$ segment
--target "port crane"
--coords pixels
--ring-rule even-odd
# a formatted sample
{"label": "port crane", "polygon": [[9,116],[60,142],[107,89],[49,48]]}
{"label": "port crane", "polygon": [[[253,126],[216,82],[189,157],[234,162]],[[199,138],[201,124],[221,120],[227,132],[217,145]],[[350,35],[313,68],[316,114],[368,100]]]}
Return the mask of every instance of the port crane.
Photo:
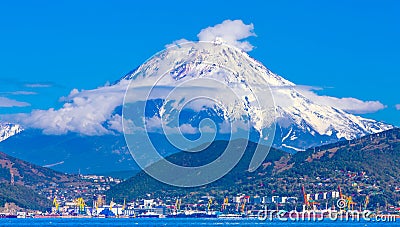
{"label": "port crane", "polygon": [[354,207],[357,203],[354,202],[352,196],[348,196],[343,194],[340,185],[338,187],[339,194],[339,198],[345,201],[346,201],[347,209],[348,210],[354,210]]}
{"label": "port crane", "polygon": [[223,199],[225,200],[224,201],[222,205],[222,210],[224,211],[229,204],[229,198],[227,197]]}
{"label": "port crane", "polygon": [[175,212],[179,211],[181,206],[182,200],[180,199],[176,199],[175,208]]}
{"label": "port crane", "polygon": [[100,207],[104,206],[106,201],[105,200],[105,196],[103,195],[97,195],[97,197],[95,201],[94,202],[94,206],[96,209],[96,210]]}
{"label": "port crane", "polygon": [[207,211],[211,211],[210,210],[212,203],[212,198],[209,198],[207,209]]}
{"label": "port crane", "polygon": [[79,214],[84,214],[85,212],[85,207],[86,205],[84,200],[81,196],[80,198],[75,199],[75,201],[74,201],[76,206],[78,209]]}
{"label": "port crane", "polygon": [[305,207],[308,208],[310,206],[309,201],[307,197],[307,193],[306,195],[304,184],[302,187],[302,189],[303,199]]}
{"label": "port crane", "polygon": [[307,196],[307,193],[306,193],[304,185],[302,185],[302,190],[304,205],[305,210],[312,209],[313,209],[315,205],[319,205],[321,204],[316,201],[311,199],[310,200]]}
{"label": "port crane", "polygon": [[56,197],[54,197],[53,202],[53,204],[57,213],[59,212],[59,204],[60,206],[59,202],[58,202]]}
{"label": "port crane", "polygon": [[245,213],[245,209],[247,201],[250,197],[251,196],[245,196],[244,195],[242,204],[241,209],[241,213]]}
{"label": "port crane", "polygon": [[364,210],[366,210],[370,200],[370,198],[368,194],[365,199],[364,206]]}
{"label": "port crane", "polygon": [[113,207],[116,203],[113,201],[113,197],[112,199],[109,206],[111,208],[109,208],[111,211]]}
{"label": "port crane", "polygon": [[122,208],[122,210],[125,210],[126,208],[126,199],[124,197],[124,202]]}

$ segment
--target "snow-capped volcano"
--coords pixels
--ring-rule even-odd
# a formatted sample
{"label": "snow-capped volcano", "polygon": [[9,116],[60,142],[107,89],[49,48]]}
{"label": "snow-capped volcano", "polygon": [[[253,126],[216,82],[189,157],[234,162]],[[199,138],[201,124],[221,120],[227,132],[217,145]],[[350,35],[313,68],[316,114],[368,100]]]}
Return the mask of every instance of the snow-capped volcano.
{"label": "snow-capped volcano", "polygon": [[[309,95],[310,91],[306,90],[270,71],[263,65],[238,48],[227,45],[220,38],[213,42],[183,43],[172,46],[157,54],[139,67],[113,84],[91,90],[73,90],[68,97],[64,98],[66,102],[61,109],[36,110],[29,114],[16,115],[16,122],[22,123],[25,128],[36,128],[49,135],[62,135],[73,133],[89,136],[99,136],[113,134],[122,134],[122,109],[125,92],[129,84],[141,88],[148,88],[157,84],[159,89],[154,89],[153,96],[152,110],[147,109],[148,127],[153,127],[153,132],[157,132],[156,128],[160,126],[160,120],[166,120],[169,131],[194,135],[199,133],[199,127],[203,119],[210,118],[215,122],[219,131],[227,130],[223,122],[239,120],[248,121],[255,130],[264,138],[270,138],[271,127],[275,128],[274,139],[270,145],[292,152],[344,139],[350,140],[368,134],[376,133],[394,128],[390,125],[356,116],[329,104],[322,99],[316,99]],[[179,109],[181,104],[197,96],[206,96],[220,100],[219,105],[202,101],[193,102],[181,115],[175,115],[174,109]],[[18,125],[1,125],[0,141],[22,130]],[[182,88],[176,94],[177,100],[164,97],[176,87]],[[191,83],[195,79],[212,79],[215,83]],[[137,96],[142,99],[136,101],[150,101],[139,92]],[[132,120],[141,119],[141,115]],[[173,119],[179,119],[179,123]]]}
{"label": "snow-capped volcano", "polygon": [[[229,113],[238,113],[238,117],[247,116],[251,119],[253,127],[260,132],[272,124],[270,120],[272,115],[277,128],[275,135],[274,146],[285,150],[298,151],[313,146],[333,142],[342,139],[350,140],[368,134],[381,132],[392,128],[392,126],[383,123],[353,115],[324,103],[313,101],[308,97],[293,83],[273,73],[260,63],[241,50],[224,44],[222,40],[217,40],[211,43],[193,43],[179,44],[159,53],[138,68],[121,79],[120,83],[131,80],[133,84],[143,86],[153,86],[156,82],[158,86],[175,87],[194,78],[209,78],[216,79],[239,91],[243,91],[241,95],[241,102],[224,103],[224,109]],[[273,111],[262,111],[252,102],[256,99],[260,99],[265,96],[269,97],[271,93],[274,101]],[[206,88],[202,89],[197,86],[196,89],[192,89],[189,93],[207,94],[212,96],[219,94],[210,94]],[[165,112],[162,108],[158,111]],[[183,100],[174,100],[180,102]]]}
{"label": "snow-capped volcano", "polygon": [[[74,89],[65,97],[59,98],[64,102],[61,108],[36,109],[29,113],[12,114],[3,119],[17,124],[0,124],[0,149],[11,155],[39,165],[51,165],[62,163],[52,168],[65,172],[76,172],[78,168],[86,172],[104,172],[104,165],[110,171],[137,169],[136,162],[132,162],[132,147],[146,156],[151,147],[143,147],[143,140],[135,140],[134,146],[127,144],[123,134],[131,131],[124,130],[126,114],[122,114],[126,106],[126,101],[134,101],[148,104],[146,110],[130,118],[133,126],[145,116],[147,127],[161,157],[183,150],[166,140],[161,127],[165,127],[167,133],[183,133],[187,139],[198,141],[198,134],[207,135],[212,133],[213,125],[223,135],[215,139],[230,139],[223,136],[230,130],[225,123],[240,122],[251,124],[251,135],[259,133],[259,137],[270,141],[266,144],[291,152],[299,151],[306,148],[345,139],[351,139],[391,129],[391,125],[353,115],[383,109],[384,105],[378,101],[364,101],[352,98],[338,98],[318,95],[303,86],[299,86],[273,73],[262,64],[251,57],[245,51],[251,51],[253,47],[245,38],[255,36],[253,23],[246,25],[240,20],[226,20],[220,24],[201,30],[198,36],[200,43],[187,42],[182,39],[175,42],[164,51],[160,52],[133,71],[114,83],[89,90]],[[128,85],[137,89],[132,95],[126,95]],[[149,97],[142,91],[149,91],[156,84]],[[194,99],[198,97],[209,97],[210,102],[205,99]],[[271,128],[275,129],[271,142]],[[207,118],[212,120],[215,124],[205,121]],[[132,127],[133,132],[141,127]],[[244,126],[240,124],[235,124],[239,128]],[[167,96],[172,92],[174,96]],[[164,126],[161,121],[167,122]]]}
{"label": "snow-capped volcano", "polygon": [[0,142],[5,140],[12,136],[13,136],[19,133],[23,130],[20,125],[16,124],[8,123],[1,123],[0,121]]}

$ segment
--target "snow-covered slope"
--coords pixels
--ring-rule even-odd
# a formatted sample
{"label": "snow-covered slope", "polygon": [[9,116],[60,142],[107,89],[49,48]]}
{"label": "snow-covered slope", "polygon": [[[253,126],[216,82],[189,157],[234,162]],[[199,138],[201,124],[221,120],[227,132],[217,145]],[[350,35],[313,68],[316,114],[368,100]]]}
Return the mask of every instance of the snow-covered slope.
{"label": "snow-covered slope", "polygon": [[[171,104],[165,105],[165,100],[153,100],[153,110],[150,123],[157,127],[161,115],[166,116],[174,112],[167,108],[180,103],[187,99],[198,96],[206,96],[222,100],[223,110],[203,102],[195,103],[201,106],[197,114],[186,110],[185,115],[178,116],[187,121],[179,125],[181,131],[193,135],[200,122],[209,115],[220,125],[227,119],[249,119],[253,128],[265,138],[269,138],[268,129],[272,126],[276,128],[272,145],[277,148],[292,152],[302,150],[309,147],[334,142],[343,139],[349,140],[368,134],[382,132],[393,127],[383,123],[353,115],[332,106],[312,100],[293,83],[270,71],[263,65],[239,49],[225,45],[223,40],[217,40],[212,43],[198,43],[180,44],[157,54],[142,65],[113,84],[91,90],[72,91],[63,107],[58,110],[51,109],[34,111],[29,115],[25,116],[18,121],[26,128],[38,129],[47,134],[64,135],[70,133],[76,133],[80,135],[99,136],[118,134],[122,133],[121,119],[123,107],[121,108],[126,88],[129,83],[146,88],[150,87],[156,83],[163,89],[161,93],[177,87],[194,78],[206,78],[221,82],[237,93],[238,97],[232,98],[227,89],[218,89],[217,83],[200,85],[196,85],[180,92],[187,92],[187,96],[182,95],[179,100],[167,100]],[[0,124],[0,141],[4,140],[22,130],[19,125],[7,124]],[[263,109],[257,106],[256,98],[266,104]],[[165,146],[165,141],[161,141],[160,146]],[[143,119],[141,114],[136,119]],[[169,128],[175,130],[174,125]]]}
{"label": "snow-covered slope", "polygon": [[5,140],[12,136],[13,136],[19,133],[23,130],[20,125],[16,124],[8,123],[1,123],[0,121],[0,142]]}
{"label": "snow-covered slope", "polygon": [[[140,83],[151,86],[162,73],[167,72],[166,77],[158,81],[161,86],[175,86],[190,78],[213,77],[228,84],[239,84],[241,89],[252,89],[256,88],[267,93],[272,93],[275,103],[275,113],[274,120],[277,124],[277,128],[274,143],[275,147],[291,151],[298,151],[313,146],[345,139],[350,140],[368,134],[381,132],[392,128],[392,126],[383,123],[353,115],[323,103],[316,103],[309,99],[297,89],[295,84],[273,73],[260,63],[241,50],[227,46],[219,40],[212,44],[192,43],[168,49],[158,54],[134,71],[125,76],[122,80],[134,80],[134,83]],[[270,112],[257,111],[256,107],[243,101],[242,105],[234,107],[226,106],[226,109],[246,113],[253,119],[263,120],[271,116]],[[228,68],[231,73],[222,75],[218,73],[221,68]],[[256,84],[264,84],[266,80],[270,88],[258,88]],[[258,129],[269,126],[271,122],[267,121],[258,126]],[[255,127],[258,122],[253,122]]]}

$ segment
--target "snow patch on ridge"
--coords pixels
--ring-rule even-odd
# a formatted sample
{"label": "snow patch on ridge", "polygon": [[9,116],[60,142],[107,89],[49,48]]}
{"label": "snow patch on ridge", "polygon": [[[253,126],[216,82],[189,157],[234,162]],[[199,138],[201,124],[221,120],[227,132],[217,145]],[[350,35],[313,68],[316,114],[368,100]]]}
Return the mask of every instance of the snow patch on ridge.
{"label": "snow patch on ridge", "polygon": [[22,127],[21,126],[17,124],[7,123],[0,123],[0,142],[1,142],[23,131]]}

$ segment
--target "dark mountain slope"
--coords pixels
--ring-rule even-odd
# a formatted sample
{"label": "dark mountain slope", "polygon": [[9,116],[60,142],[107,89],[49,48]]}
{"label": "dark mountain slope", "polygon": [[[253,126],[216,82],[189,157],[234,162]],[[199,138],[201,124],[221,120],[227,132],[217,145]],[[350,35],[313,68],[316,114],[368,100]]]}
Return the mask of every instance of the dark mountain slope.
{"label": "dark mountain slope", "polygon": [[[242,190],[241,186],[245,186],[239,182],[247,181],[247,177],[253,177],[254,173],[248,173],[248,167],[252,158],[257,144],[249,142],[249,143],[243,156],[239,163],[224,177],[208,185],[194,188],[183,188],[170,186],[160,182],[150,177],[143,171],[142,171],[135,176],[109,190],[107,195],[118,200],[123,200],[123,198],[133,198],[144,197],[149,193],[153,196],[157,197],[172,198],[179,196],[189,196],[203,191],[212,192],[223,197],[228,189],[231,193],[238,193]],[[207,164],[216,159],[224,150],[228,143],[225,141],[216,141],[203,151],[195,153],[182,152],[166,157],[169,161],[179,165],[188,167],[193,166],[199,166]],[[267,162],[275,162],[283,158],[289,158],[290,154],[272,148],[266,159]],[[233,148],[239,151],[243,149],[243,141],[234,141],[232,142],[239,144]],[[262,169],[267,172],[272,172],[274,164],[270,166],[266,165]],[[152,165],[159,165],[156,163]],[[179,178],[181,176],[175,176]]]}
{"label": "dark mountain slope", "polygon": [[0,206],[3,206],[7,202],[12,202],[23,208],[36,209],[43,209],[50,206],[51,202],[44,195],[40,195],[39,192],[45,191],[50,185],[55,188],[61,190],[68,190],[69,187],[74,186],[82,186],[87,185],[90,183],[80,179],[78,176],[65,174],[46,168],[35,165],[10,156],[4,153],[0,152]]}
{"label": "dark mountain slope", "polygon": [[51,206],[52,202],[42,195],[39,194],[27,187],[20,185],[11,185],[7,183],[0,183],[0,207],[3,207],[7,203],[14,203],[21,208],[25,208],[35,210],[43,210],[46,208]]}
{"label": "dark mountain slope", "polygon": [[[400,189],[400,129],[394,129],[384,132],[351,141],[344,141],[311,149],[291,155],[284,152],[272,149],[262,166],[253,173],[248,172],[247,168],[254,151],[255,144],[250,143],[243,158],[231,172],[220,180],[206,186],[194,188],[179,188],[166,185],[155,180],[142,171],[134,177],[116,186],[108,191],[108,195],[119,200],[125,199],[144,198],[148,193],[153,197],[159,197],[164,199],[182,197],[190,201],[195,201],[205,195],[211,195],[221,199],[227,195],[235,196],[240,193],[251,195],[267,195],[296,196],[301,197],[300,187],[304,184],[310,193],[316,193],[336,190],[339,185],[343,188],[343,192],[354,197],[355,201],[362,202],[367,194],[371,196],[371,206],[378,204],[397,204],[400,200],[399,193]],[[206,163],[218,156],[220,151],[226,146],[226,142],[218,141],[205,150],[194,155],[183,152],[172,155],[166,158],[176,163],[188,166],[195,166]]]}

